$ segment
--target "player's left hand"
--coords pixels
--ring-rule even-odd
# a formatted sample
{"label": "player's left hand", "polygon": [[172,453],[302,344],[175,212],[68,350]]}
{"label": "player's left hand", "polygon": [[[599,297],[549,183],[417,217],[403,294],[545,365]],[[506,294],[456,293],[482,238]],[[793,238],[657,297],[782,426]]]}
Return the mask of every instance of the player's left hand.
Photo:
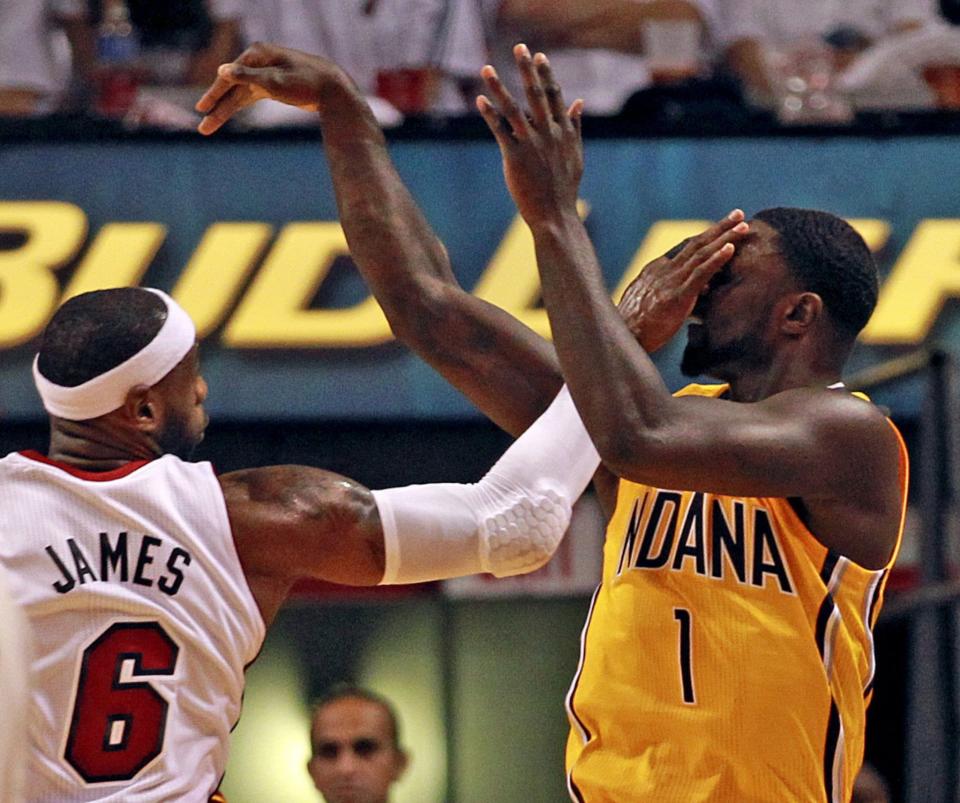
{"label": "player's left hand", "polygon": [[547,57],[541,52],[532,57],[526,45],[518,44],[514,49],[515,60],[523,81],[529,113],[525,113],[502,83],[493,67],[486,65],[480,73],[489,94],[478,96],[477,107],[497,141],[501,151],[507,185],[522,216],[531,225],[554,218],[559,213],[576,213],[577,192],[583,169],[583,156],[580,126],[583,102],[577,99],[569,108],[565,107],[560,88],[553,76]]}

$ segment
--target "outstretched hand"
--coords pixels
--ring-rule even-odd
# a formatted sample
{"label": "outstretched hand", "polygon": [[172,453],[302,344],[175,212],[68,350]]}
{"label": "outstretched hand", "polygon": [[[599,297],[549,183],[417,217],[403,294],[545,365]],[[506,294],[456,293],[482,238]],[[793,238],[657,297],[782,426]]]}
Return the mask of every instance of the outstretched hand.
{"label": "outstretched hand", "polygon": [[735,209],[728,215],[700,234],[688,240],[674,256],[664,255],[647,264],[624,292],[618,307],[621,315],[644,350],[653,353],[667,343],[677,332],[691,314],[700,294],[706,290],[711,280],[733,257],[737,243],[749,232],[742,210]]}
{"label": "outstretched hand", "polygon": [[575,215],[578,186],[583,169],[583,154],[580,128],[583,102],[579,99],[566,109],[560,87],[554,79],[547,57],[541,52],[532,57],[526,45],[518,44],[514,49],[515,60],[523,81],[529,113],[525,113],[501,82],[494,68],[487,64],[480,73],[489,94],[477,97],[477,107],[500,147],[507,185],[522,216],[531,225],[566,211]]}
{"label": "outstretched hand", "polygon": [[205,115],[198,127],[199,132],[206,135],[214,133],[239,111],[262,99],[271,99],[312,111],[318,111],[324,90],[334,85],[349,86],[351,81],[337,65],[321,57],[274,45],[256,43],[251,46],[233,62],[219,66],[217,78],[196,104],[196,110]]}

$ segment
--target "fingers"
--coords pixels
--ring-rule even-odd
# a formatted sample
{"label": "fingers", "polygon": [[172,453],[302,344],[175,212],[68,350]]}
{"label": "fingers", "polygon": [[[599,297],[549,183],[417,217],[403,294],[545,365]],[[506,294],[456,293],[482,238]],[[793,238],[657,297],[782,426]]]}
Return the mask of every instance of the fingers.
{"label": "fingers", "polygon": [[567,115],[578,137],[582,139],[582,116],[584,108],[584,100],[578,99],[572,103],[567,112]]}
{"label": "fingers", "polygon": [[[487,88],[490,97],[486,98],[488,103],[492,103],[509,124],[511,134],[518,139],[524,139],[530,136],[531,130],[527,117],[500,80],[494,68],[487,64],[481,71],[481,76]],[[491,122],[484,117],[489,126]],[[496,136],[496,130],[491,126]]]}
{"label": "fingers", "polygon": [[233,63],[219,66],[217,78],[195,105],[196,111],[205,114],[212,110],[221,97],[229,91],[232,86],[239,82],[240,77],[246,67],[264,67],[284,63],[286,57],[283,49],[257,42],[248,47]]}
{"label": "fingers", "polygon": [[219,101],[235,84],[233,80],[221,74],[218,69],[218,75],[211,86],[205,92],[195,105],[196,111],[205,114],[209,113],[216,105]]}
{"label": "fingers", "polygon": [[[749,231],[749,226],[743,219],[743,212],[737,208],[725,218],[704,232],[693,238],[674,260],[679,266],[681,273],[689,273],[682,279],[681,294],[698,294],[704,290],[713,276],[727,264],[736,252],[736,245]],[[704,243],[697,247],[697,242]]]}
{"label": "fingers", "polygon": [[545,54],[537,53],[534,57],[534,62],[539,80],[548,105],[550,115],[554,122],[564,127],[571,121],[571,117],[567,114],[560,85],[554,78],[550,64]]}
{"label": "fingers", "polygon": [[198,131],[202,134],[208,136],[221,128],[234,114],[253,103],[256,99],[251,89],[246,86],[234,85],[229,87],[225,93],[221,95],[214,105],[209,108],[205,116],[198,125]]}
{"label": "fingers", "polygon": [[717,251],[727,245],[733,246],[749,232],[749,227],[746,222],[740,221],[722,232],[717,236],[696,250],[688,259],[690,267],[694,269],[705,261]]}
{"label": "fingers", "polygon": [[527,46],[521,43],[514,47],[514,56],[523,84],[527,101],[534,124],[539,128],[548,124],[551,115],[544,89],[541,83],[537,68]]}
{"label": "fingers", "polygon": [[485,122],[501,148],[505,148],[515,142],[510,123],[498,113],[489,98],[481,94],[476,101],[477,108]]}
{"label": "fingers", "polygon": [[205,117],[198,126],[200,133],[207,135],[214,133],[236,113],[260,99],[270,97],[282,81],[274,67],[249,67],[234,62],[222,65],[218,70],[218,78],[196,105],[197,110],[206,113]]}
{"label": "fingers", "polygon": [[676,257],[677,260],[685,260],[690,258],[699,250],[708,246],[729,231],[732,230],[744,220],[744,212],[739,209],[735,209],[726,216],[704,231],[688,240],[685,246]]}
{"label": "fingers", "polygon": [[704,261],[692,270],[690,276],[686,279],[681,287],[681,296],[693,296],[698,295],[706,288],[710,281],[730,260],[735,252],[734,244],[728,242],[715,251]]}
{"label": "fingers", "polygon": [[263,87],[267,87],[274,72],[259,68],[287,65],[290,51],[270,45],[255,43],[249,47],[233,62],[219,66],[217,77],[213,83],[195,104],[195,109],[206,116],[198,126],[198,130],[205,135],[213,134],[236,112],[268,94],[251,89],[242,92],[237,85],[258,83]]}

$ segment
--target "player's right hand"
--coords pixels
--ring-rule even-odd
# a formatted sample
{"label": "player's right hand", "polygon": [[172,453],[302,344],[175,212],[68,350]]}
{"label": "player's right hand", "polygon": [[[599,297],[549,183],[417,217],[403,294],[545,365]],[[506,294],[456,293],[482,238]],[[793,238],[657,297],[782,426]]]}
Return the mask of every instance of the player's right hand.
{"label": "player's right hand", "polygon": [[299,51],[268,44],[256,43],[250,47],[233,62],[219,66],[217,78],[196,104],[196,110],[205,115],[198,127],[200,133],[207,135],[215,132],[239,111],[262,99],[271,99],[312,111],[318,111],[323,91],[332,86],[351,87],[351,81],[338,66],[326,59]]}
{"label": "player's right hand", "polygon": [[732,259],[737,244],[749,231],[743,212],[737,209],[704,231],[684,242],[675,254],[676,248],[647,264],[624,292],[618,306],[620,314],[639,343],[649,353],[653,353],[667,343],[679,330],[691,314],[699,296],[708,286],[711,279]]}

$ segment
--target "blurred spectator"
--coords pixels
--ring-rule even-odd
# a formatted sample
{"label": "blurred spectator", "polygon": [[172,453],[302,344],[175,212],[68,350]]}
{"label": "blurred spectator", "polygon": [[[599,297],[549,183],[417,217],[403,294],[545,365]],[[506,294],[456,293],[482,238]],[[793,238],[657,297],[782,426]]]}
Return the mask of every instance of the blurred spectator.
{"label": "blurred spectator", "polygon": [[602,115],[617,114],[631,96],[658,83],[668,84],[700,75],[708,65],[707,43],[713,15],[713,0],[500,0],[480,0],[484,3],[485,20],[494,63],[510,89],[519,93],[520,87],[512,62],[511,49],[516,42],[524,41],[534,50],[546,50],[567,100],[583,97],[587,113]]}
{"label": "blurred spectator", "polygon": [[315,704],[311,725],[312,756],[308,763],[309,774],[327,803],[352,803],[357,800],[366,803],[388,803],[391,787],[404,773],[409,759],[400,744],[399,725],[395,711],[387,700],[365,689],[347,686],[336,686]]}
{"label": "blurred spectator", "polygon": [[727,66],[740,79],[749,98],[761,105],[770,105],[777,91],[774,63],[780,55],[799,47],[806,49],[804,58],[814,58],[810,54],[819,47],[830,61],[828,68],[831,74],[842,73],[861,53],[898,35],[933,23],[936,18],[935,0],[846,0],[841,3],[834,0],[811,0],[800,7],[792,0],[719,0],[721,41]]}
{"label": "blurred spectator", "polygon": [[112,7],[124,7],[139,39],[141,65],[147,84],[205,86],[214,80],[218,65],[232,60],[239,51],[241,6],[242,0],[168,0],[160,4],[154,0],[89,0],[91,19],[94,26],[99,26],[107,17]]}
{"label": "blurred spectator", "polygon": [[839,78],[838,85],[859,108],[960,109],[960,29],[939,23],[901,34],[876,45],[859,57]]}
{"label": "blurred spectator", "polygon": [[94,47],[83,0],[0,0],[0,116],[33,116],[54,112],[61,106],[73,75],[78,88],[91,77],[94,61]]}
{"label": "blurred spectator", "polygon": [[[343,67],[364,92],[382,125],[398,124],[405,114],[462,114],[471,111],[478,72],[487,59],[479,7],[477,0],[360,0],[348,3],[338,0],[247,0],[244,27],[247,42],[267,41],[322,55]],[[251,121],[259,125],[313,122],[315,117],[271,102],[257,105],[252,112]]]}
{"label": "blurred spectator", "polygon": [[170,0],[161,4],[150,0],[88,0],[91,26],[96,35],[98,58],[95,80],[97,90],[93,109],[101,116],[123,120],[128,127],[148,126],[172,129],[192,129],[197,121],[192,107],[200,90],[214,80],[218,65],[233,59],[239,53],[241,0]]}

